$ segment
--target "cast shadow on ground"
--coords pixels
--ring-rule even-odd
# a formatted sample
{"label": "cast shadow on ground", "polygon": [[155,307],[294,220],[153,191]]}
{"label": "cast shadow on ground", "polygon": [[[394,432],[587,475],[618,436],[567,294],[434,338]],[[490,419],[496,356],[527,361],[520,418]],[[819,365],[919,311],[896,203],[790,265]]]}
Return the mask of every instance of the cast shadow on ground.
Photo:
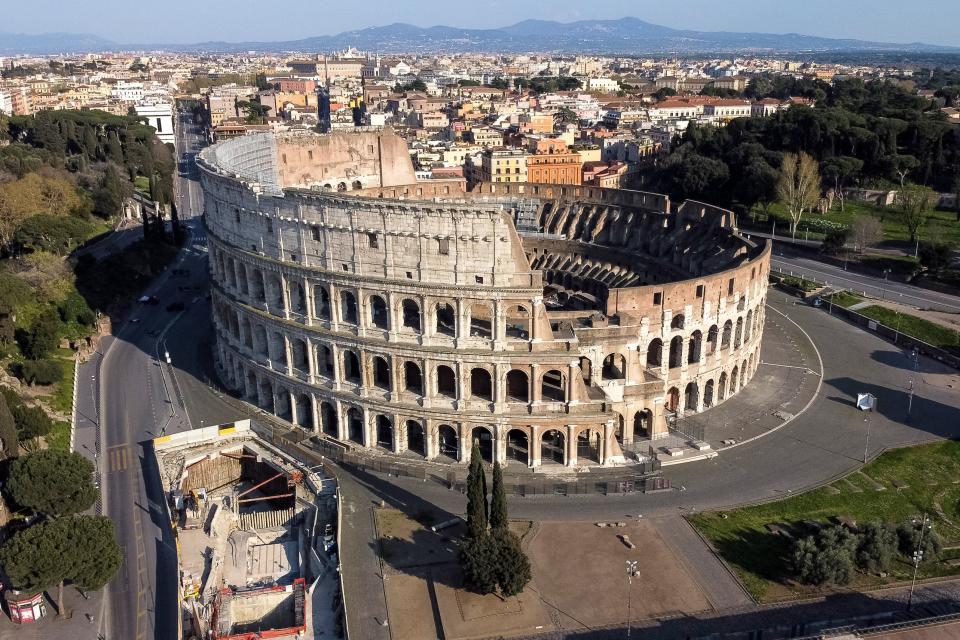
{"label": "cast shadow on ground", "polygon": [[[914,361],[910,350],[895,351],[878,349],[873,351],[870,356],[873,361],[894,368],[910,372],[914,371]],[[928,373],[940,374],[947,373],[956,373],[956,371],[928,357],[919,356],[917,363],[916,371],[921,374]]]}

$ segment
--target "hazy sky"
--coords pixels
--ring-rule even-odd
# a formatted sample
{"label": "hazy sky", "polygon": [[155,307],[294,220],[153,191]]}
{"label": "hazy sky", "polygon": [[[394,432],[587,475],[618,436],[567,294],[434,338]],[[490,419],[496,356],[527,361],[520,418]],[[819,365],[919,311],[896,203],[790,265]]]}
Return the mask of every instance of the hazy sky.
{"label": "hazy sky", "polygon": [[592,18],[611,19],[629,15],[666,26],[703,30],[791,32],[832,37],[846,37],[891,42],[922,42],[960,46],[960,0],[727,0],[721,3],[714,0],[607,0],[598,3],[585,0],[484,0],[480,2],[441,0],[362,0],[356,3],[339,0],[166,0],[147,4],[128,0],[5,0],[0,31],[34,33],[60,31],[93,33],[121,43],[187,43],[208,40],[246,41],[261,40],[288,40],[398,22],[427,26],[439,24],[478,28],[504,26],[529,17],[565,21]]}

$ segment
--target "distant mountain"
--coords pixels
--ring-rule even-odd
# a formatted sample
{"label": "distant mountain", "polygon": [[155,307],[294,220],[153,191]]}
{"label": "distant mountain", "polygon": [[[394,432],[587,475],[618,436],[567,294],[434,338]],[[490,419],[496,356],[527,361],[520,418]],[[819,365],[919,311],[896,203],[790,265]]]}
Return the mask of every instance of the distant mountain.
{"label": "distant mountain", "polygon": [[110,50],[118,48],[117,44],[111,41],[92,34],[60,33],[51,33],[32,35],[0,32],[0,54],[4,55],[21,54],[50,54],[63,53],[68,54]]}
{"label": "distant mountain", "polygon": [[715,32],[673,29],[631,17],[615,20],[588,20],[566,23],[543,20],[526,20],[507,27],[492,29],[469,29],[445,26],[422,27],[400,23],[290,41],[270,42],[205,42],[187,45],[139,44],[117,44],[94,36],[63,34],[29,36],[0,34],[0,53],[16,51],[35,53],[39,51],[157,50],[180,51],[237,52],[334,51],[354,46],[360,50],[387,53],[440,52],[510,52],[603,53],[637,54],[776,53],[870,52],[960,53],[960,48],[919,43],[897,44],[790,34]]}

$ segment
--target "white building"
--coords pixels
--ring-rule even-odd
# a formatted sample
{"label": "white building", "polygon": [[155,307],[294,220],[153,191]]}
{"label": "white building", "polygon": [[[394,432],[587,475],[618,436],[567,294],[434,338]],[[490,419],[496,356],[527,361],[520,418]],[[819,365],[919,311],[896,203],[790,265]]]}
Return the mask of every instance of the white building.
{"label": "white building", "polygon": [[158,139],[164,143],[168,143],[175,144],[175,137],[173,121],[173,115],[174,109],[172,104],[168,102],[157,100],[151,100],[137,103],[134,108],[138,116],[146,119],[148,125],[156,129]]}
{"label": "white building", "polygon": [[590,91],[594,91],[610,93],[619,91],[620,87],[619,82],[611,78],[599,77],[601,78],[589,78],[587,81],[587,89]]}
{"label": "white building", "polygon": [[11,115],[13,107],[12,101],[12,97],[9,93],[4,91],[0,91],[0,112],[7,115]]}
{"label": "white building", "polygon": [[141,82],[128,82],[120,80],[116,83],[111,91],[111,97],[117,100],[128,102],[140,102],[144,97],[144,84]]}

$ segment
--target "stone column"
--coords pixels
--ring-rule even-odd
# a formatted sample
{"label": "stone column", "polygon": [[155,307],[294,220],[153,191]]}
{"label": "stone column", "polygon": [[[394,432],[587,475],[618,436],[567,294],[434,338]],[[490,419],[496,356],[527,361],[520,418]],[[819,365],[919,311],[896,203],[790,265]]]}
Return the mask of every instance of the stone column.
{"label": "stone column", "polygon": [[286,277],[282,272],[279,275],[283,308],[280,310],[282,317],[289,320],[290,318],[291,307],[289,290]]}
{"label": "stone column", "polygon": [[390,382],[391,386],[390,400],[397,403],[400,399],[402,393],[402,389],[400,383],[400,377],[402,366],[397,364],[401,362],[396,356],[390,355],[391,378]]}
{"label": "stone column", "polygon": [[337,438],[342,441],[347,441],[349,435],[347,419],[347,413],[343,404],[339,399],[334,398],[333,401],[335,414],[337,421]]}
{"label": "stone column", "polygon": [[362,407],[362,422],[363,446],[366,448],[373,448],[376,444],[376,435],[374,431],[375,427],[372,420],[372,415],[367,407]]}
{"label": "stone column", "polygon": [[312,339],[306,336],[305,340],[308,369],[308,380],[311,385],[315,384],[317,372],[317,365],[316,360],[315,345]]}
{"label": "stone column", "polygon": [[305,323],[309,326],[313,326],[315,319],[314,292],[307,278],[303,278],[302,286],[304,291],[305,319]]}
{"label": "stone column", "polygon": [[506,464],[507,431],[508,427],[499,425],[492,425],[492,459],[502,465]]}
{"label": "stone column", "polygon": [[332,385],[334,389],[338,391],[341,390],[343,377],[343,366],[339,346],[334,342],[329,343],[330,354],[333,364]]}
{"label": "stone column", "polygon": [[542,401],[542,384],[540,380],[540,364],[531,364],[530,381],[530,397],[534,405],[539,405]]}
{"label": "stone column", "polygon": [[438,438],[434,436],[435,426],[434,428],[433,420],[428,419],[424,421],[424,449],[427,459],[431,460],[436,458],[438,454]]}
{"label": "stone column", "polygon": [[567,452],[565,466],[570,467],[577,467],[577,437],[575,431],[575,425],[566,425],[565,441]]}
{"label": "stone column", "polygon": [[309,397],[310,399],[310,408],[314,434],[315,433],[320,433],[321,429],[321,416],[318,408],[316,395],[311,393]]}
{"label": "stone column", "polygon": [[406,450],[407,441],[406,426],[405,421],[401,421],[400,417],[396,414],[394,414],[389,417],[393,422],[393,435],[392,450],[394,454],[399,454]]}
{"label": "stone column", "polygon": [[579,400],[573,396],[575,396],[574,391],[576,387],[574,383],[575,376],[579,374],[579,360],[574,360],[569,363],[566,382],[566,400],[567,404],[575,404]]}
{"label": "stone column", "polygon": [[505,378],[504,380],[503,366],[499,363],[495,363],[493,369],[493,396],[495,407],[495,412],[501,413],[506,410]]}
{"label": "stone column", "polygon": [[466,344],[470,336],[469,305],[462,299],[459,298],[455,300],[456,314],[456,327],[455,346],[460,349]]}
{"label": "stone column", "polygon": [[457,382],[457,387],[458,397],[454,404],[454,408],[458,410],[466,409],[468,400],[470,397],[470,367],[461,361],[456,362]]}
{"label": "stone column", "polygon": [[330,327],[334,332],[339,331],[339,327],[341,316],[340,292],[338,286],[330,284],[328,289],[330,318]]}
{"label": "stone column", "polygon": [[472,448],[472,442],[471,437],[472,426],[461,422],[458,426],[460,441],[459,454],[459,458],[458,462],[464,463],[469,461]]}
{"label": "stone column", "polygon": [[541,466],[541,453],[540,438],[541,436],[539,430],[536,426],[532,426],[530,431],[528,443],[528,463],[530,468],[537,468]]}
{"label": "stone column", "polygon": [[435,386],[433,382],[433,370],[434,366],[432,360],[425,359],[420,362],[421,370],[423,393],[423,406],[428,407],[432,405],[435,393]]}

